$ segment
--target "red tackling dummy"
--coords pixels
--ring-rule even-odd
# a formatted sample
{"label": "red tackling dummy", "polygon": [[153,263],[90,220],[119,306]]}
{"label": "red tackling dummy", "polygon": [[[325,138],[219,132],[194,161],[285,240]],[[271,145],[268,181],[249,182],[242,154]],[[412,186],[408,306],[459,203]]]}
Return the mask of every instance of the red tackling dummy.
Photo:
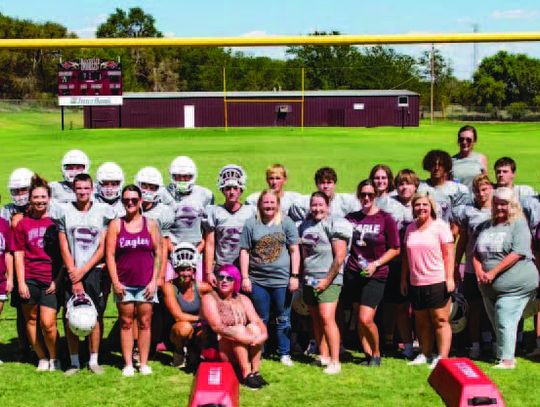
{"label": "red tackling dummy", "polygon": [[466,358],[452,358],[450,359],[443,359],[439,361],[428,379],[429,384],[434,388],[441,397],[447,406],[452,407],[487,406],[505,406],[502,397],[494,383],[470,360]]}
{"label": "red tackling dummy", "polygon": [[229,362],[202,362],[199,366],[193,384],[189,407],[195,407],[209,405],[224,407],[239,407],[239,383],[232,366]]}

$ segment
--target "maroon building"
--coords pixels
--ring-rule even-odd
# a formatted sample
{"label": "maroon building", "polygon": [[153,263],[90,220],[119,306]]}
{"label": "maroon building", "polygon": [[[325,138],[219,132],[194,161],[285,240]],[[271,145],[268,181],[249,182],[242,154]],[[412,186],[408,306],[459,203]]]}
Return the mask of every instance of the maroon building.
{"label": "maroon building", "polygon": [[123,106],[93,106],[84,108],[84,123],[86,128],[122,128],[205,127],[260,127],[282,126],[299,127],[302,123],[302,110],[305,127],[322,127],[327,126],[344,127],[419,126],[419,94],[406,90],[337,90],[335,91],[305,91],[302,109],[302,93],[298,91],[260,92],[228,92],[225,99],[223,92],[177,92],[123,93]]}

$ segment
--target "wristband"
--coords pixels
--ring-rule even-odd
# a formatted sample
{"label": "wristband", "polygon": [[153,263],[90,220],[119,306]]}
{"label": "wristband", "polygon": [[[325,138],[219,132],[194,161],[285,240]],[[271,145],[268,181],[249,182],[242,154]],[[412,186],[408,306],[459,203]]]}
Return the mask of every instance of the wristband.
{"label": "wristband", "polygon": [[298,274],[292,274],[291,273],[290,278],[294,278],[297,279],[301,276]]}

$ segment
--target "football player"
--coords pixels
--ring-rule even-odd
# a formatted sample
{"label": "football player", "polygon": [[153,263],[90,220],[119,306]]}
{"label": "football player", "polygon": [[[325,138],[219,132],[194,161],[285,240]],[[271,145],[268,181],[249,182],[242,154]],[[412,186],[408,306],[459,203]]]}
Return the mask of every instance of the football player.
{"label": "football player", "polygon": [[50,185],[52,192],[51,199],[57,203],[67,203],[76,201],[75,193],[73,183],[75,176],[82,173],[88,174],[90,169],[90,161],[87,155],[80,150],[73,149],[67,152],[62,159],[61,170],[64,180],[56,182],[51,182]]}

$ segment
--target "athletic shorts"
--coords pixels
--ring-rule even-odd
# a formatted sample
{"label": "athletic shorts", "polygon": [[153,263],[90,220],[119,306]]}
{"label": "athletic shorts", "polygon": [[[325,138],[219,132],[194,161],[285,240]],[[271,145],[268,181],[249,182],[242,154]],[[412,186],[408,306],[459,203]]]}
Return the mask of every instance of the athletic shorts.
{"label": "athletic shorts", "polygon": [[341,290],[341,286],[339,285],[332,284],[327,287],[327,289],[321,292],[315,292],[313,287],[305,285],[303,286],[302,291],[303,299],[306,305],[312,306],[316,306],[322,303],[331,303],[336,302],[339,298]]}
{"label": "athletic shorts", "polygon": [[1,282],[0,283],[0,301],[5,301],[8,299],[7,292],[7,281],[3,281]]}
{"label": "athletic shorts", "polygon": [[141,302],[158,303],[157,291],[154,295],[154,298],[149,302],[144,296],[145,287],[135,286],[125,286],[125,291],[124,295],[121,300],[115,293],[115,303],[137,302]]}
{"label": "athletic shorts", "polygon": [[476,275],[471,273],[465,273],[463,281],[463,294],[466,299],[472,301],[477,300],[481,300],[482,296],[478,286]]}
{"label": "athletic shorts", "polygon": [[20,303],[23,304],[44,306],[56,310],[58,309],[58,299],[56,293],[50,294],[46,294],[46,290],[49,288],[50,284],[42,282],[37,280],[31,279],[24,280],[27,285],[30,292],[30,298],[26,299],[20,298]]}
{"label": "athletic shorts", "polygon": [[444,307],[448,302],[450,296],[447,290],[445,282],[420,286],[409,286],[409,297],[413,310],[420,310],[440,308]]}
{"label": "athletic shorts", "polygon": [[[98,267],[94,267],[83,277],[82,281],[85,293],[92,299],[96,308],[98,315],[102,316],[105,308],[104,299],[101,288],[103,268]],[[72,284],[66,272],[65,289],[65,296],[64,300],[66,305],[73,294],[72,289]]]}
{"label": "athletic shorts", "polygon": [[384,302],[395,304],[400,304],[404,303],[408,301],[408,297],[401,294],[401,261],[393,261],[389,263],[389,273],[386,281],[386,285],[384,295]]}
{"label": "athletic shorts", "polygon": [[341,299],[347,304],[351,304],[356,303],[373,308],[375,308],[379,305],[383,298],[386,284],[386,279],[362,277],[358,272],[350,271],[346,270],[344,276],[344,284]]}

